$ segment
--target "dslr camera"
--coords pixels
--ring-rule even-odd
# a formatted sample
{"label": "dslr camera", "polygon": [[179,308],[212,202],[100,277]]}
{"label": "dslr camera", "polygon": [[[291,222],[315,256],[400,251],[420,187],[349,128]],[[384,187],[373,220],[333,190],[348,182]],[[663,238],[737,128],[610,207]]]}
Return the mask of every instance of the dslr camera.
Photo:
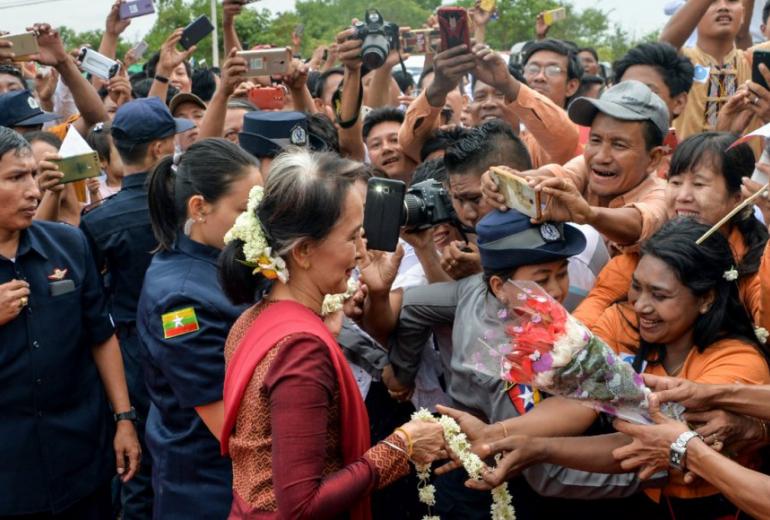
{"label": "dslr camera", "polygon": [[434,179],[430,179],[411,186],[406,192],[404,199],[404,209],[402,215],[402,225],[406,230],[411,232],[425,230],[438,224],[455,220],[455,213],[448,192],[442,183]]}
{"label": "dslr camera", "polygon": [[414,232],[424,230],[445,222],[458,222],[448,192],[441,182],[431,179],[412,185],[407,191],[403,181],[376,177],[368,180],[364,220],[364,228],[369,249],[381,251],[395,251],[402,227],[406,232]]}
{"label": "dslr camera", "polygon": [[362,59],[364,64],[370,69],[375,69],[381,67],[384,63],[391,49],[399,50],[399,28],[397,24],[390,22],[385,22],[378,10],[374,9],[368,9],[365,14],[364,18],[364,22],[359,22],[354,26],[356,33],[351,39],[363,40],[362,53]]}

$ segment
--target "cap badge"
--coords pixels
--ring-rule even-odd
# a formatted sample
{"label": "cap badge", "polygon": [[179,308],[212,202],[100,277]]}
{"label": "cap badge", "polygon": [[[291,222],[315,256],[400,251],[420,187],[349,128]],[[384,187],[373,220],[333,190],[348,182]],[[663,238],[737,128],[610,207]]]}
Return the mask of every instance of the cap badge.
{"label": "cap badge", "polygon": [[541,225],[539,230],[542,237],[546,242],[553,242],[561,240],[562,238],[561,232],[559,230],[555,225],[548,223]]}
{"label": "cap badge", "polygon": [[297,125],[291,130],[290,137],[290,142],[292,145],[303,146],[307,145],[307,133],[305,129],[301,125]]}
{"label": "cap badge", "polygon": [[31,109],[36,110],[40,108],[40,107],[37,101],[34,97],[30,96],[26,99],[28,104]]}

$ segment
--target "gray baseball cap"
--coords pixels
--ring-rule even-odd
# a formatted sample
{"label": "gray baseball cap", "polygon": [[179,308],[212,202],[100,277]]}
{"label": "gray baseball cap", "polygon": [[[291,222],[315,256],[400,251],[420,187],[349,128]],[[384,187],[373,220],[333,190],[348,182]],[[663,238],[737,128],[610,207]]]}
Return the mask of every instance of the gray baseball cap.
{"label": "gray baseball cap", "polygon": [[568,115],[573,122],[590,128],[596,115],[600,112],[617,119],[628,121],[640,121],[649,120],[660,130],[663,137],[669,133],[669,112],[667,106],[659,96],[652,92],[648,86],[636,80],[628,80],[619,83],[604,92],[599,99],[582,97],[574,100],[568,108]]}

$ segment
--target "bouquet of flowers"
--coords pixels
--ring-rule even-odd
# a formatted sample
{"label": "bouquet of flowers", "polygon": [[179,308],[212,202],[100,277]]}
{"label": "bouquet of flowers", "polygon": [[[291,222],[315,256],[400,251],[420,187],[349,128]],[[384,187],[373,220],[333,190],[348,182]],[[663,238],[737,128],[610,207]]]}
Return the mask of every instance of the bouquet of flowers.
{"label": "bouquet of flowers", "polygon": [[[594,335],[534,282],[508,281],[504,287],[503,303],[496,311],[501,327],[487,331],[479,341],[480,348],[471,355],[471,368],[491,376],[500,377],[511,384],[527,384],[547,393],[578,400],[600,411],[633,422],[647,424],[652,422],[647,411],[647,395],[651,392],[644,384],[642,377],[601,339]],[[676,417],[682,414],[682,408],[669,407],[668,414]]]}

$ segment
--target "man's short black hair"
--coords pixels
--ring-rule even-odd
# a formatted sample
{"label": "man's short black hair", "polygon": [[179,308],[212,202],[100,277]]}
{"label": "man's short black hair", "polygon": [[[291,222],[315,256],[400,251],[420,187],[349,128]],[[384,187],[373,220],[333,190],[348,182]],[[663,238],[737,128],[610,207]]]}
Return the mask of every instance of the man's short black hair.
{"label": "man's short black hair", "polygon": [[662,145],[666,136],[662,134],[658,126],[648,119],[643,122],[643,135],[645,140],[646,150],[650,151],[654,148]]}
{"label": "man's short black hair", "polygon": [[324,89],[326,88],[327,81],[330,76],[334,74],[339,74],[344,76],[344,69],[340,67],[335,67],[330,69],[329,69],[320,74],[315,85],[315,89],[311,93],[314,98],[323,98]]}
{"label": "man's short black hair", "polygon": [[573,97],[578,98],[584,96],[591,86],[596,85],[605,85],[605,80],[601,76],[589,75],[584,75],[581,79],[580,87],[579,88]]}
{"label": "man's short black hair", "polygon": [[599,57],[597,52],[594,48],[590,47],[582,47],[577,50],[577,54],[579,54],[583,52],[587,52],[591,54],[596,61],[599,62]]}
{"label": "man's short black hair", "polygon": [[22,73],[17,67],[11,65],[5,64],[0,64],[0,74],[10,75],[16,78],[21,82],[22,88],[26,88],[27,85]]}
{"label": "man's short black hair", "polygon": [[545,40],[534,41],[527,44],[523,49],[522,62],[525,67],[534,54],[543,51],[549,51],[566,57],[568,65],[567,70],[567,74],[568,80],[577,79],[581,79],[584,73],[582,65],[577,55],[577,48],[572,44],[560,40],[552,39],[543,39]]}
{"label": "man's short black hair", "polygon": [[448,175],[481,175],[492,166],[503,165],[521,171],[532,169],[531,157],[526,147],[508,124],[498,119],[493,119],[472,130],[470,134],[448,148],[444,157],[444,162]]}
{"label": "man's short black hair", "polygon": [[392,75],[399,87],[402,93],[405,93],[410,87],[414,87],[415,85],[414,79],[410,73],[399,69],[400,70],[393,70]]}
{"label": "man's short black hair", "polygon": [[442,158],[439,158],[425,161],[418,165],[413,174],[411,182],[412,185],[429,180],[435,180],[443,183],[448,179],[446,167]]}
{"label": "man's short black hair", "polygon": [[693,84],[694,68],[689,58],[678,53],[674,47],[667,43],[656,42],[654,43],[643,43],[631,49],[613,64],[613,69],[616,81],[621,81],[624,74],[631,66],[643,65],[652,67],[659,73],[669,90],[672,97],[689,92]]}
{"label": "man's short black hair", "polygon": [[459,125],[455,125],[447,129],[437,129],[425,142],[420,151],[420,160],[425,161],[428,156],[438,151],[445,151],[456,142],[472,133],[471,129]]}
{"label": "man's short black hair", "polygon": [[362,130],[364,141],[366,141],[370,133],[374,127],[382,123],[391,121],[403,124],[405,116],[403,112],[397,108],[393,107],[382,107],[372,111],[365,117]]}
{"label": "man's short black hair", "polygon": [[767,21],[770,16],[770,0],[767,0],[762,10],[762,23],[766,25]]}
{"label": "man's short black hair", "polygon": [[325,113],[307,113],[308,133],[316,139],[310,139],[310,146],[313,151],[331,151],[340,154],[340,145],[337,131],[331,119]]}
{"label": "man's short black hair", "polygon": [[[150,78],[146,78],[132,83],[132,99],[146,98],[150,91],[154,80]],[[165,102],[168,105],[176,94],[180,91],[171,85],[168,85],[167,96]]]}
{"label": "man's short black hair", "polygon": [[205,102],[209,102],[212,98],[216,89],[216,81],[214,73],[210,68],[198,68],[195,69],[191,78],[192,84],[191,91]]}

